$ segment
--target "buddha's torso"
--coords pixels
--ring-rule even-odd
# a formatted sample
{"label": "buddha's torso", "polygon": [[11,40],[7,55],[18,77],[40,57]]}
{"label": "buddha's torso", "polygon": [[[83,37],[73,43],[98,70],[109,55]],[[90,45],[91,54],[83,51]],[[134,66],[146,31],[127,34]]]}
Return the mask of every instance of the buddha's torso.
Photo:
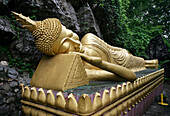
{"label": "buddha's torso", "polygon": [[[83,45],[85,49],[85,51],[84,53],[89,56],[100,57],[101,59],[110,63],[116,64],[121,66],[126,67],[135,71],[137,71],[145,69],[145,62],[143,58],[136,57],[129,53],[128,52],[127,50],[121,48],[115,47],[113,47],[109,45],[102,40],[96,36],[92,34],[87,34],[82,38],[81,42]],[[85,63],[85,68],[92,69],[99,69],[87,63]]]}

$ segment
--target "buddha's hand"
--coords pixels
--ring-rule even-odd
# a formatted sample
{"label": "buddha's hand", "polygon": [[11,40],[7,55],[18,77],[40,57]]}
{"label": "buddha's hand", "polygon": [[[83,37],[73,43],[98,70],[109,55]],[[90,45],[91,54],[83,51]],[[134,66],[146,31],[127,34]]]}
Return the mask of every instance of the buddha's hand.
{"label": "buddha's hand", "polygon": [[101,64],[102,60],[101,58],[97,57],[92,57],[85,54],[84,54],[77,52],[69,52],[69,54],[76,54],[80,55],[82,59],[91,64]]}

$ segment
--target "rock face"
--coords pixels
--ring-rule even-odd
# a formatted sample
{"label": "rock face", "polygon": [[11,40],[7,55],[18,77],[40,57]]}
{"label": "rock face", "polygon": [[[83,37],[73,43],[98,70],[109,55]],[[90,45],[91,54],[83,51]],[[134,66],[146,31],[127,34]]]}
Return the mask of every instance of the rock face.
{"label": "rock face", "polygon": [[100,37],[100,38],[102,37],[98,24],[97,25],[96,20],[92,11],[89,4],[87,2],[87,4],[80,8],[77,14],[78,20],[79,23],[81,28],[80,31],[82,35],[82,36],[86,34],[87,33],[92,33]]}
{"label": "rock face", "polygon": [[8,9],[7,3],[8,4],[10,0],[0,0],[0,9],[1,7],[0,14],[2,15],[6,14],[10,11],[6,10]]}
{"label": "rock face", "polygon": [[5,115],[5,116],[9,115],[20,116],[22,115],[21,105],[20,101],[21,97],[21,89],[19,88],[19,84],[24,83],[29,85],[30,79],[28,74],[22,74],[22,75],[17,72],[14,68],[9,68],[8,66],[4,65],[3,66],[1,62],[0,65],[0,97],[0,115]]}
{"label": "rock face", "polygon": [[[80,2],[73,2],[72,0],[71,2],[64,0],[50,0],[46,1],[42,0],[17,0],[13,1],[10,1],[8,4],[11,9],[12,10],[21,13],[27,16],[36,20],[42,20],[46,18],[53,18],[51,17],[58,18],[67,28],[72,30],[80,35],[82,35],[86,32],[88,27],[90,31],[95,33],[96,34],[101,37],[100,29],[99,28],[97,24],[92,11],[88,3],[84,2],[86,4],[82,4],[82,2],[79,3],[81,3],[82,6],[80,8],[80,4],[76,4]],[[88,25],[84,25],[84,23],[88,23]],[[76,7],[76,12],[75,10]]]}
{"label": "rock face", "polygon": [[9,78],[16,79],[18,75],[18,72],[13,68],[9,68],[8,70],[8,74],[7,74]]}
{"label": "rock face", "polygon": [[0,44],[3,45],[5,44],[6,45],[12,42],[12,39],[15,35],[16,37],[16,31],[15,30],[11,28],[11,24],[10,21],[5,18],[6,17],[2,18],[0,16],[0,36],[1,36],[0,40]]}
{"label": "rock face", "polygon": [[[23,14],[29,16],[38,20],[42,20],[46,18],[52,18],[54,17],[60,19],[61,22],[69,28],[73,29],[75,32],[79,32],[80,30],[79,24],[77,23],[77,19],[76,14],[73,7],[72,7],[71,3],[66,1],[67,0],[46,0],[48,1],[42,0],[18,0],[14,1],[11,1],[9,4],[9,5],[11,8],[13,10],[20,13],[22,11]],[[26,9],[28,10],[25,10]],[[36,15],[36,18],[35,17]]]}
{"label": "rock face", "polygon": [[[168,61],[170,58],[170,54],[168,50],[168,48],[165,44],[160,34],[159,36],[157,36],[153,39],[151,40],[149,45],[147,49],[147,55],[148,55],[150,59],[158,59],[159,63],[160,64],[161,64],[161,67],[164,68],[165,68],[165,77],[170,77],[170,66],[169,68],[170,64],[170,61]],[[165,63],[161,63],[163,64],[160,63],[164,61],[165,61]]]}
{"label": "rock face", "polygon": [[161,36],[160,35],[151,40],[147,50],[147,53],[150,59],[152,59],[156,58],[160,60],[162,60],[169,59],[170,57],[170,55],[168,51],[168,48],[165,44]]}
{"label": "rock face", "polygon": [[23,30],[20,34],[20,38],[11,43],[11,51],[13,55],[14,58],[21,57],[23,61],[35,62],[37,64],[39,61],[42,55],[42,54],[43,53],[39,52],[34,43],[34,39],[32,35],[29,31],[25,30]]}

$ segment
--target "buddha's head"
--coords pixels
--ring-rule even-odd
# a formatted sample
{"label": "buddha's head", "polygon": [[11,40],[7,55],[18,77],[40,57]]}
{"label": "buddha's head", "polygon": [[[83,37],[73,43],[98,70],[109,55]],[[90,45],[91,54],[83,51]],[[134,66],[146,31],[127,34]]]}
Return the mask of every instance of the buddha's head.
{"label": "buddha's head", "polygon": [[13,12],[13,13],[17,20],[18,20],[24,25],[22,26],[26,28],[30,31],[31,31],[35,39],[35,43],[38,49],[43,53],[47,55],[55,55],[59,53],[78,52],[83,52],[83,48],[81,43],[80,43],[78,35],[65,27],[66,26],[63,26],[59,20],[55,18],[49,18],[42,21],[34,21],[32,20],[28,17],[26,17],[21,14],[20,14]]}

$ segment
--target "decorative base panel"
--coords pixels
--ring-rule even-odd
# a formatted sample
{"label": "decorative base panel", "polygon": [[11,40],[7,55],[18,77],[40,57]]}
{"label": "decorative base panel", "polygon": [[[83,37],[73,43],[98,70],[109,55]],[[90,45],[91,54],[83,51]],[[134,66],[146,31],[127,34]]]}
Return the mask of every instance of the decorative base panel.
{"label": "decorative base panel", "polygon": [[[38,116],[47,115],[92,115],[97,116],[101,115],[108,116],[131,116],[136,115],[141,116],[153,101],[156,96],[162,91],[163,87],[163,77],[164,69],[150,69],[142,72],[138,72],[139,78],[133,82],[122,82],[118,83],[102,82],[102,84],[96,82],[92,83],[87,86],[77,88],[68,90],[64,92],[51,90],[46,90],[42,88],[38,88],[26,86],[22,86],[22,96],[23,100],[20,101],[23,103],[22,109],[26,115],[40,115]],[[89,87],[90,91],[87,91]]]}

